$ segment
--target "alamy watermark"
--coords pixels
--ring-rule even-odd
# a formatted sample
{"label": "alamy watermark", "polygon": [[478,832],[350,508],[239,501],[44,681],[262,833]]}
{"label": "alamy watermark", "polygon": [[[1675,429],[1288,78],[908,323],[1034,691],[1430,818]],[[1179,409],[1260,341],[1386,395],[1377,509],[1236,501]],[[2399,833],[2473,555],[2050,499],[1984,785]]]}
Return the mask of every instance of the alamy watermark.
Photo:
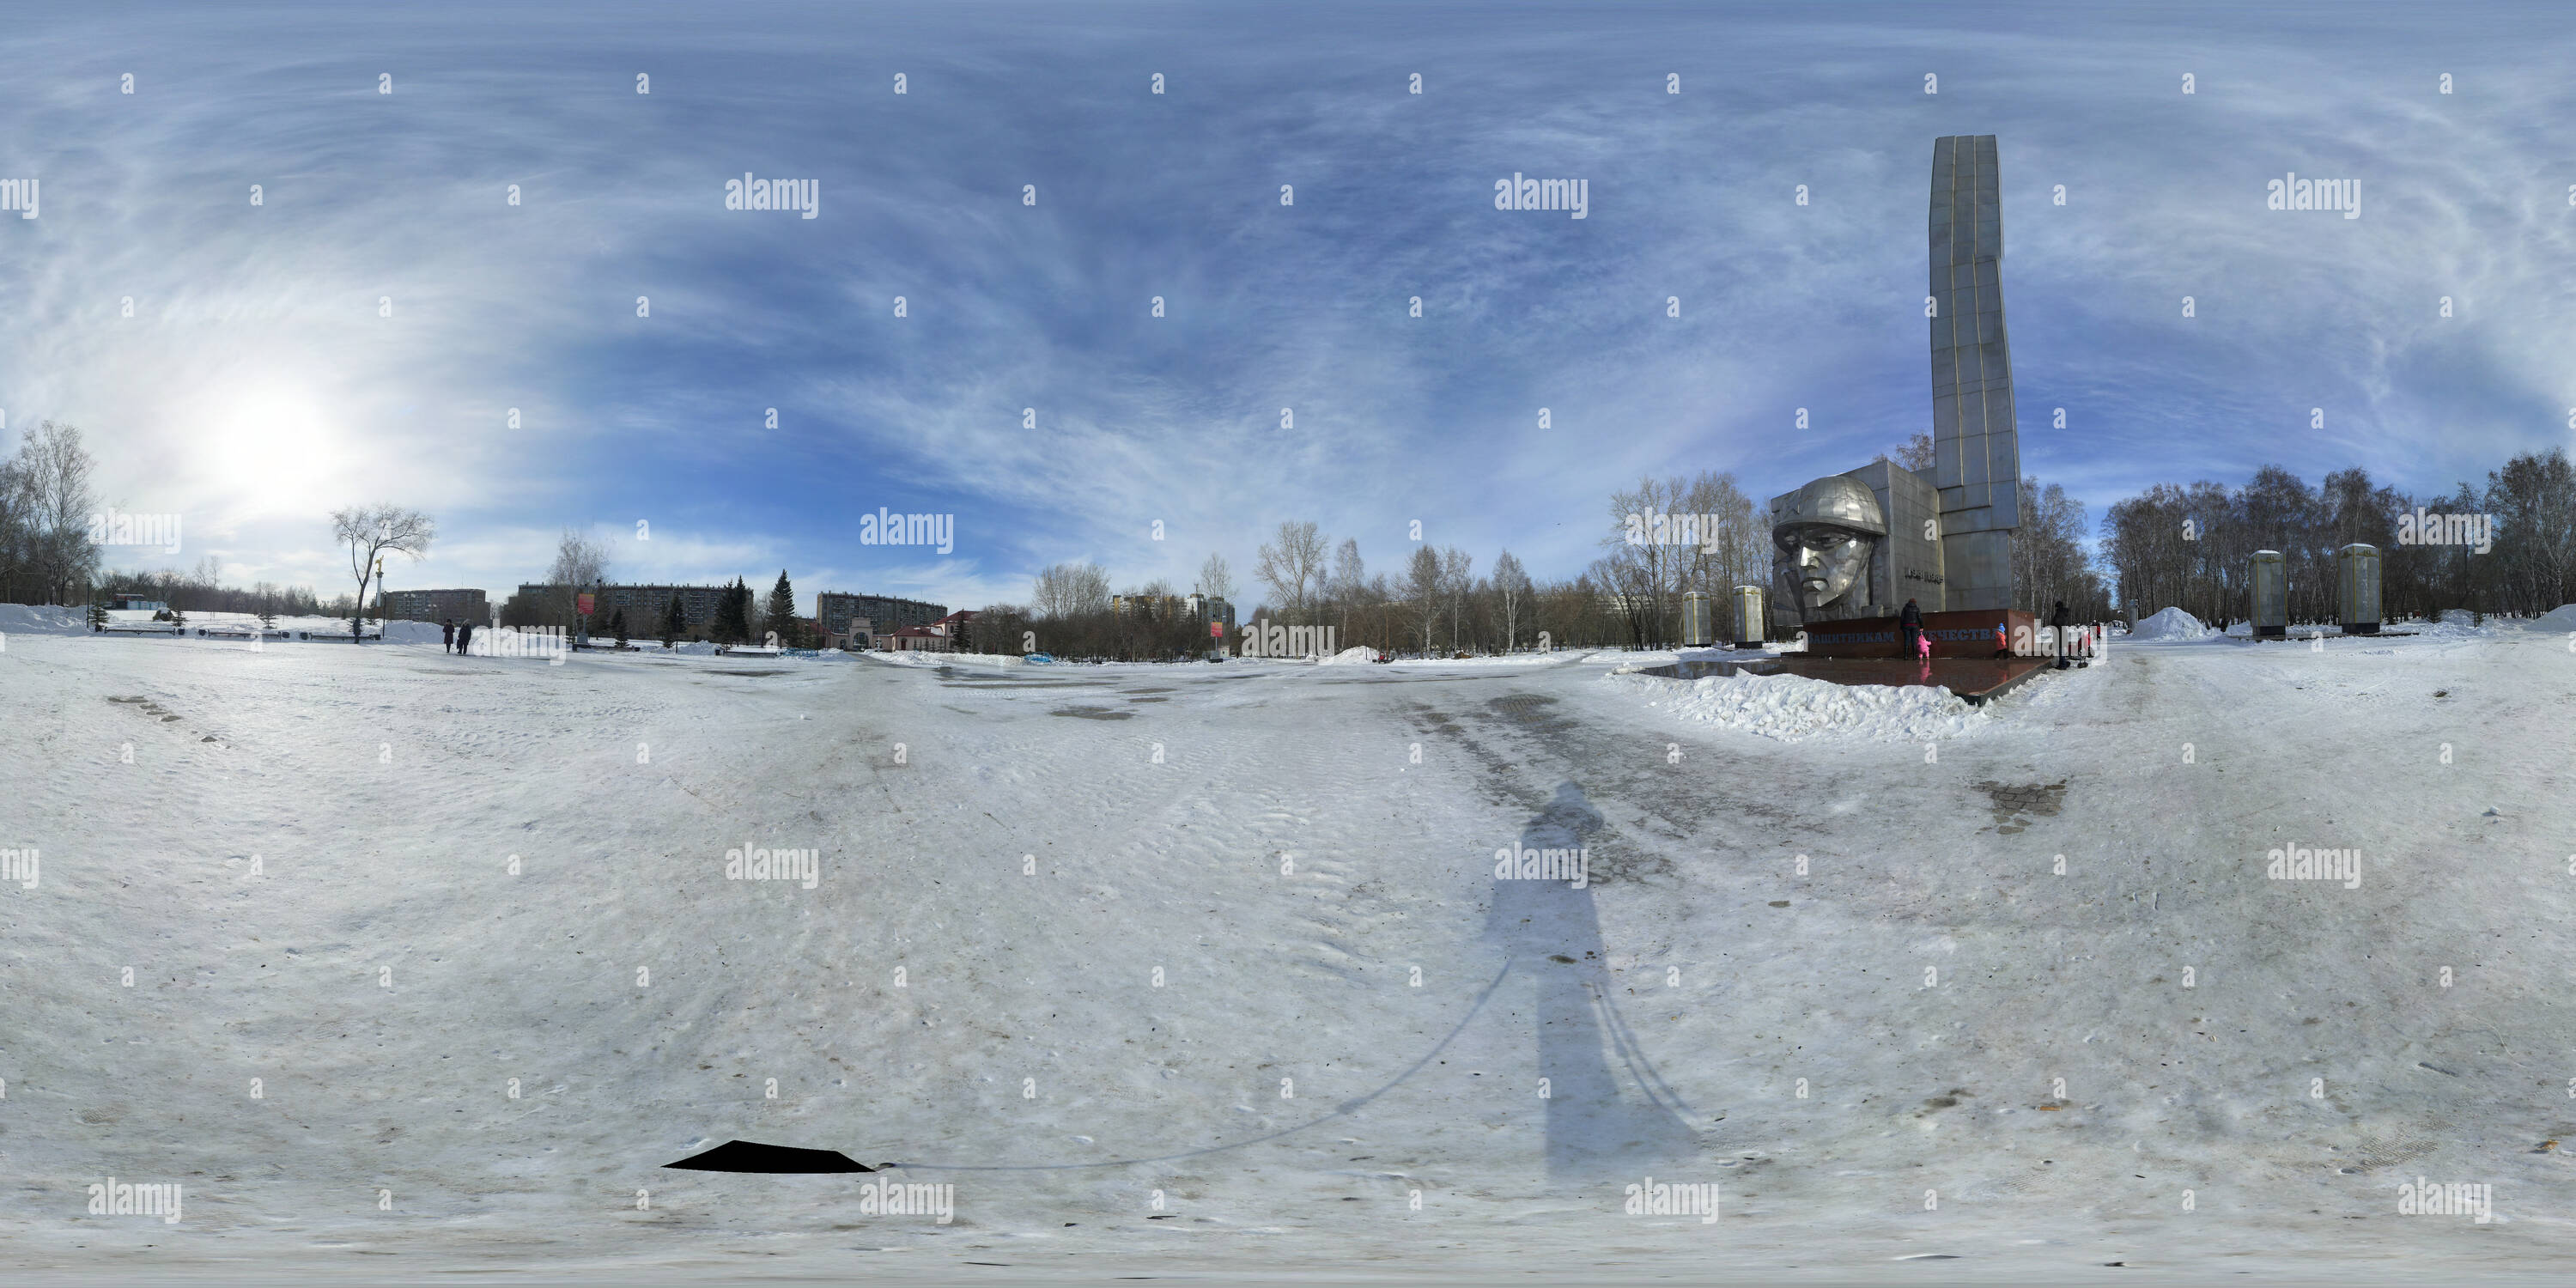
{"label": "alamy watermark", "polygon": [[166,1224],[175,1224],[182,1219],[182,1186],[177,1183],[155,1184],[123,1184],[110,1175],[103,1184],[93,1183],[87,1186],[89,1215],[135,1215],[160,1216]]}
{"label": "alamy watermark", "polygon": [[476,628],[467,651],[470,656],[504,658],[544,657],[552,665],[562,665],[568,652],[567,641],[562,627]]}
{"label": "alamy watermark", "polygon": [[954,1183],[907,1183],[888,1180],[875,1180],[861,1184],[859,1212],[863,1215],[896,1216],[932,1216],[937,1225],[950,1225],[954,1215]]}
{"label": "alamy watermark", "polygon": [[1335,628],[1331,626],[1283,626],[1274,620],[1265,619],[1251,624],[1243,630],[1240,657],[1328,657],[1333,655]]}
{"label": "alamy watermark", "polygon": [[769,881],[774,879],[799,881],[805,889],[814,890],[819,882],[819,851],[812,848],[790,849],[753,848],[748,839],[742,847],[728,850],[725,856],[725,876],[727,880]]}
{"label": "alamy watermark", "polygon": [[30,178],[0,180],[0,212],[17,211],[22,219],[34,220],[39,214],[39,180]]}
{"label": "alamy watermark", "polygon": [[1642,1185],[1630,1184],[1625,1187],[1624,1214],[1632,1216],[1697,1216],[1703,1225],[1715,1223],[1719,1218],[1719,1188],[1715,1182],[1689,1183],[1659,1183],[1647,1175]]}
{"label": "alamy watermark", "polygon": [[1673,514],[1651,511],[1631,512],[1625,516],[1625,541],[1632,546],[1657,545],[1697,546],[1703,553],[1716,553],[1722,527],[1720,516],[1713,514]]}
{"label": "alamy watermark", "polygon": [[2468,546],[2481,556],[2493,550],[2494,518],[2487,514],[2431,514],[2419,505],[2412,512],[2399,515],[2396,538],[2400,546]]}
{"label": "alamy watermark", "polygon": [[939,554],[948,555],[954,550],[954,513],[892,513],[881,507],[873,513],[862,513],[859,517],[859,545],[935,546]]}
{"label": "alamy watermark", "polygon": [[1520,880],[1565,881],[1574,889],[1585,889],[1588,885],[1588,847],[1539,849],[1522,846],[1498,849],[1495,853],[1494,876],[1499,880]]}
{"label": "alamy watermark", "polygon": [[2341,881],[2346,889],[2356,889],[2360,882],[2360,852],[2356,849],[2313,849],[2293,844],[2289,847],[2271,849],[2267,855],[2266,877],[2275,880],[2310,880]]}
{"label": "alamy watermark", "polygon": [[25,889],[36,889],[39,880],[40,858],[37,847],[0,849],[0,883],[17,882]]}
{"label": "alamy watermark", "polygon": [[1534,179],[1516,172],[1512,177],[1495,181],[1494,209],[1501,210],[1569,211],[1572,219],[1585,219],[1588,215],[1588,179]]}
{"label": "alamy watermark", "polygon": [[2345,219],[2358,219],[2358,179],[2327,180],[2321,179],[2301,179],[2294,172],[2286,172],[2285,178],[2267,181],[2267,209],[2279,211],[2341,211]]}
{"label": "alamy watermark", "polygon": [[2400,1215],[2453,1216],[2469,1216],[2477,1224],[2488,1224],[2493,1220],[2492,1183],[2431,1183],[2420,1176],[2414,1181],[2400,1184],[2398,1210]]}
{"label": "alamy watermark", "polygon": [[745,172],[741,178],[726,180],[724,208],[728,210],[799,212],[804,219],[817,219],[819,210],[819,179],[756,179],[752,172]]}
{"label": "alamy watermark", "polygon": [[88,520],[88,542],[94,546],[157,546],[172,554],[180,553],[182,548],[182,516],[174,513],[134,514],[111,509],[92,513]]}

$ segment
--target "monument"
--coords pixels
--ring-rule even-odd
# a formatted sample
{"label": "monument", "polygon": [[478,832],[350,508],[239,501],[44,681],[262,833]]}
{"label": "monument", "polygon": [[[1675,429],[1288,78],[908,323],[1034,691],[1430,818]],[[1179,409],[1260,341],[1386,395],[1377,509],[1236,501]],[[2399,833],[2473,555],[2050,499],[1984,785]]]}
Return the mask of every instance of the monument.
{"label": "monument", "polygon": [[1908,599],[1916,602],[1938,654],[1992,656],[1996,625],[2003,625],[2016,653],[2029,646],[2031,615],[2012,609],[2011,540],[2020,518],[2017,428],[1999,274],[2002,251],[1995,138],[1991,136],[1947,136],[1935,140],[1929,215],[1929,285],[1925,305],[1930,334],[1934,464],[1921,471],[1884,461],[1820,479],[1773,499],[1773,630],[1780,639],[1806,632],[1810,652],[1836,656],[1896,656],[1897,618]]}
{"label": "monument", "polygon": [[2366,543],[2353,543],[2338,550],[2338,620],[2345,634],[2378,634],[2381,623],[2381,554],[2377,547]]}

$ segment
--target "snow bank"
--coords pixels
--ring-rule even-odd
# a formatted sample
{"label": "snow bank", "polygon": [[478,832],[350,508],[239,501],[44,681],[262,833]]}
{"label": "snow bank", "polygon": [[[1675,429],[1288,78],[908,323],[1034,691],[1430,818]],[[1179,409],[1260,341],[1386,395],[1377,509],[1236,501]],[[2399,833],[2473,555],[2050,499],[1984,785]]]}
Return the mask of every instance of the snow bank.
{"label": "snow bank", "polygon": [[[90,634],[85,612],[82,608],[0,605],[0,633],[71,635]],[[262,632],[256,614],[225,612],[190,612],[186,614],[186,637],[194,639],[201,628],[247,635]],[[346,618],[298,616],[279,616],[264,633],[269,640],[291,639],[297,630],[346,638],[349,629]],[[383,624],[386,643],[440,643],[440,626],[430,623],[396,621]],[[154,626],[149,611],[109,610],[110,625]],[[372,636],[376,629],[372,624],[367,631]]]}
{"label": "snow bank", "polygon": [[2576,632],[2576,603],[2560,607],[2527,622],[2521,623],[2524,629],[2565,632]]}
{"label": "snow bank", "polygon": [[0,604],[0,633],[57,634],[75,634],[88,632],[82,611],[74,608]]}
{"label": "snow bank", "polygon": [[2179,607],[2168,607],[2139,622],[2128,634],[2128,639],[2133,642],[2168,640],[2199,640],[2216,634],[2206,624]]}
{"label": "snow bank", "polygon": [[2473,625],[2473,615],[2468,610],[2445,610],[2440,613],[2438,621],[2427,623],[2411,623],[2397,626],[2392,629],[2411,632],[2424,638],[2464,640],[2489,637],[2495,633],[2498,623],[2496,619],[2490,618],[2485,626]]}
{"label": "snow bank", "polygon": [[1820,736],[1882,741],[1924,741],[1967,734],[1979,717],[1969,705],[1940,687],[1848,686],[1791,675],[1711,677],[1690,681],[1631,673],[1610,673],[1603,681],[1648,698],[1647,704],[1682,718],[1791,742]]}
{"label": "snow bank", "polygon": [[1363,646],[1355,646],[1343,650],[1318,664],[1328,666],[1373,663],[1376,655],[1373,649]]}
{"label": "snow bank", "polygon": [[925,650],[871,651],[865,655],[869,660],[885,664],[914,667],[979,666],[996,669],[1029,666],[1023,657],[1015,655],[943,652]]}

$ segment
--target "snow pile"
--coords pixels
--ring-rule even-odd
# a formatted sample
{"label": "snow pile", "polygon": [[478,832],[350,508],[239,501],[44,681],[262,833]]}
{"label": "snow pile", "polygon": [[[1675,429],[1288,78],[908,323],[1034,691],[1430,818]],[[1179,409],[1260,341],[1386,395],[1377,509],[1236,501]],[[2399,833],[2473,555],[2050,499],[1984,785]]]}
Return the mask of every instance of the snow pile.
{"label": "snow pile", "polygon": [[1017,655],[944,652],[925,650],[883,650],[864,654],[871,661],[900,666],[936,668],[946,666],[982,667],[995,670],[1030,666],[1023,657]]}
{"label": "snow pile", "polygon": [[1690,681],[1628,673],[1611,673],[1604,680],[1650,697],[1649,706],[1661,707],[1677,717],[1787,741],[1826,736],[1884,741],[1921,741],[1967,734],[1976,718],[1972,707],[1942,688],[1923,686],[1849,686],[1792,675],[1711,677]]}
{"label": "snow pile", "polygon": [[1372,663],[1376,656],[1374,650],[1365,646],[1355,646],[1341,651],[1331,657],[1322,660],[1319,664],[1328,666]]}
{"label": "snow pile", "polygon": [[0,604],[0,633],[57,634],[88,633],[82,611],[75,608]]}
{"label": "snow pile", "polygon": [[2139,622],[2128,634],[2128,639],[2134,642],[2169,640],[2199,640],[2215,634],[2206,624],[2179,607],[2168,607]]}
{"label": "snow pile", "polygon": [[2489,637],[2495,632],[2497,621],[2491,618],[2483,626],[2475,625],[2472,613],[2467,610],[2442,610],[2436,622],[2413,624],[2396,628],[2410,631],[2419,636],[2437,639],[2453,639],[2462,640]]}
{"label": "snow pile", "polygon": [[2522,624],[2525,629],[2564,632],[2576,632],[2576,603],[2560,607]]}

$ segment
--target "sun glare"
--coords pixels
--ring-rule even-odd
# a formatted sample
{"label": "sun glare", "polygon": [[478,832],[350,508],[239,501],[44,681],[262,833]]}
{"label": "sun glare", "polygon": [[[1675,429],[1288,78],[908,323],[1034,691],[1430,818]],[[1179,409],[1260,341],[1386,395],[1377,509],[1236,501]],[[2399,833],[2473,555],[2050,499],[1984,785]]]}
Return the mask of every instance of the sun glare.
{"label": "sun glare", "polygon": [[216,481],[225,501],[252,516],[313,505],[320,487],[341,467],[343,450],[316,400],[304,389],[281,381],[247,386],[219,400],[200,447],[203,477]]}

